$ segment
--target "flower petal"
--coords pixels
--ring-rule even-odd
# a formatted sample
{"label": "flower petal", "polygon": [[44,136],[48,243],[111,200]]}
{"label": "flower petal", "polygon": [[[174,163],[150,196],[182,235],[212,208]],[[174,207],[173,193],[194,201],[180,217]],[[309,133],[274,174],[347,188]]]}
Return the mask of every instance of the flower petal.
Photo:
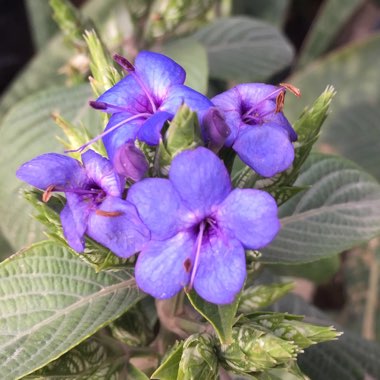
{"label": "flower petal", "polygon": [[166,96],[168,88],[176,84],[183,84],[185,80],[186,74],[183,68],[172,59],[164,55],[158,53],[145,51],[141,51],[136,58],[135,63],[136,74],[138,75],[151,93],[155,99],[159,100]]}
{"label": "flower petal", "polygon": [[293,161],[294,157],[294,149],[287,132],[276,125],[265,124],[260,126],[253,126],[240,133],[233,146],[233,148],[244,162],[262,176],[266,177],[270,177],[289,168]]}
{"label": "flower petal", "polygon": [[209,107],[212,107],[213,105],[207,97],[196,91],[184,85],[176,85],[169,88],[167,95],[162,104],[160,110],[166,111],[175,114],[180,106],[183,104],[185,104],[193,111],[197,112],[200,123],[202,124],[203,115]]}
{"label": "flower petal", "polygon": [[143,222],[151,232],[152,239],[161,240],[165,240],[177,234],[180,230],[189,227],[194,220],[194,216],[184,207],[180,198],[169,180],[157,178],[147,178],[133,185],[128,192],[127,200],[134,204]]}
{"label": "flower petal", "polygon": [[114,127],[118,124],[121,126],[106,135],[102,139],[108,155],[108,156],[112,162],[117,150],[124,144],[130,141],[134,141],[136,139],[137,133],[141,125],[145,122],[145,118],[141,118],[127,122],[123,125],[123,121],[126,120],[132,116],[132,114],[124,112],[112,115],[105,129],[105,132]]}
{"label": "flower petal", "polygon": [[106,192],[108,196],[109,195],[118,197],[121,196],[124,184],[120,178],[120,177],[115,171],[111,162],[106,158],[95,152],[91,150],[87,150],[82,156],[82,160],[86,170],[87,176]]}
{"label": "flower petal", "polygon": [[189,209],[196,213],[200,219],[210,213],[213,206],[218,204],[224,200],[231,190],[231,184],[229,175],[222,161],[216,155],[206,148],[200,147],[192,151],[188,150],[181,153],[175,157],[170,168],[169,177],[173,185],[178,192],[185,206]]}
{"label": "flower petal", "polygon": [[72,214],[71,209],[67,203],[60,214],[61,221],[64,235],[67,241],[71,248],[78,252],[83,252],[85,245],[84,235],[84,231],[78,231],[75,224],[74,218]]}
{"label": "flower petal", "polygon": [[149,232],[139,217],[135,208],[132,204],[119,198],[108,196],[96,211],[91,213],[89,218],[87,232],[90,237],[108,248],[120,257],[127,258],[141,250],[143,246],[149,239]]}
{"label": "flower petal", "polygon": [[84,239],[83,237],[86,231],[87,227],[88,218],[93,207],[93,203],[86,198],[86,196],[75,194],[77,193],[65,192],[67,202],[60,215],[64,234],[70,246],[78,252],[82,252],[84,249]]}
{"label": "flower petal", "polygon": [[17,171],[16,175],[20,180],[24,181],[33,186],[43,190],[52,185],[59,187],[61,190],[82,187],[88,180],[84,169],[81,165],[80,162],[70,157],[59,154],[51,153],[47,153],[39,156],[23,164]]}
{"label": "flower petal", "polygon": [[212,235],[209,239],[204,242],[201,248],[199,265],[194,280],[194,288],[199,295],[207,301],[217,304],[226,304],[231,303],[242,288],[245,280],[246,274],[245,252],[240,242],[234,239],[227,240],[224,236]]}
{"label": "flower petal", "polygon": [[165,122],[173,117],[173,114],[163,111],[159,111],[154,114],[146,120],[139,130],[137,135],[138,139],[150,145],[158,145],[160,141],[161,137],[161,130]]}
{"label": "flower petal", "polygon": [[228,235],[240,241],[246,248],[253,249],[259,249],[267,245],[274,239],[280,228],[280,223],[277,214],[277,206],[275,201],[271,195],[263,191],[252,189],[234,189],[219,207],[216,216],[218,226]]}
{"label": "flower petal", "polygon": [[168,240],[162,241],[151,241],[147,247],[139,254],[135,269],[135,275],[138,286],[145,292],[159,299],[163,299],[172,297],[188,284],[190,276],[190,268],[192,264],[194,252],[195,236],[189,233],[181,232]]}
{"label": "flower petal", "polygon": [[[118,107],[122,107],[126,112],[130,112],[133,114],[143,113],[150,109],[150,102],[141,86],[132,75],[128,75],[117,83],[98,98],[96,102],[104,102]],[[122,109],[116,109],[109,108],[105,109],[105,113],[113,113],[120,112]]]}

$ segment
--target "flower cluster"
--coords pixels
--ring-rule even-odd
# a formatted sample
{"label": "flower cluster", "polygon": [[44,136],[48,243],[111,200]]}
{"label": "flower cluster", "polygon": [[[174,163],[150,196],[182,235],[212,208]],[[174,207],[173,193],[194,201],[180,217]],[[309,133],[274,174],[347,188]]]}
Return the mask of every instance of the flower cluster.
{"label": "flower cluster", "polygon": [[[64,192],[67,202],[60,215],[63,231],[69,245],[79,253],[85,250],[85,234],[100,243],[120,257],[127,258],[138,253],[135,273],[138,286],[144,291],[160,299],[172,297],[182,289],[193,289],[207,301],[218,304],[231,303],[244,284],[246,274],[245,249],[261,249],[271,242],[280,228],[275,200],[266,192],[254,189],[233,189],[228,171],[218,155],[218,151],[236,152],[243,161],[261,176],[270,177],[290,167],[294,157],[293,142],[298,138],[282,111],[286,89],[296,92],[290,85],[241,84],[211,99],[184,85],[185,71],[176,62],[161,54],[143,51],[138,55],[133,65],[123,57],[116,55],[115,59],[129,74],[90,105],[94,108],[110,114],[110,118],[104,132],[77,150],[82,152],[95,141],[102,139],[109,158],[102,156],[90,149],[81,155],[81,162],[66,155],[51,153],[41,155],[22,165],[17,172],[18,178],[44,191],[43,200],[48,201],[53,192]],[[160,142],[165,139],[166,129],[182,104],[186,104],[197,116],[204,145],[190,150],[183,149],[172,160],[168,177],[148,177],[149,165],[138,144],[146,143],[157,153]]]}

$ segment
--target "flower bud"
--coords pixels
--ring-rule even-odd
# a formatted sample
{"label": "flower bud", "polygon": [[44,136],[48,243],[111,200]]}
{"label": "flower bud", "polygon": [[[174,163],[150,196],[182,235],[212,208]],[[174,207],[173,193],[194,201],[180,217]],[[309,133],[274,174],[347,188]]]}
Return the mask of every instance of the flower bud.
{"label": "flower bud", "polygon": [[116,153],[113,161],[114,167],[117,173],[121,175],[131,179],[134,181],[138,181],[142,179],[147,171],[149,167],[149,165],[143,153],[131,142],[130,142],[123,145],[118,149]]}
{"label": "flower bud", "polygon": [[209,148],[215,152],[219,151],[223,146],[228,136],[230,135],[231,131],[225,120],[223,115],[219,109],[215,107],[210,107],[206,113],[203,120],[204,122],[204,130],[206,141],[208,140]]}
{"label": "flower bud", "polygon": [[297,347],[291,342],[283,340],[271,333],[263,331],[250,324],[245,325],[233,328],[233,344],[226,346],[220,346],[221,356],[227,369],[232,369],[238,372],[256,372],[263,371],[288,362],[296,357]]}

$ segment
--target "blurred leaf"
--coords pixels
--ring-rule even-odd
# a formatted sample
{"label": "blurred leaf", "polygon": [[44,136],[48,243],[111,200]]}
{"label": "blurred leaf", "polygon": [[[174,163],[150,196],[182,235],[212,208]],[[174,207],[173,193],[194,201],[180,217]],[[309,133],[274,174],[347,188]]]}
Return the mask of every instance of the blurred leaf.
{"label": "blurred leaf", "polygon": [[152,2],[144,29],[144,39],[149,42],[153,39],[160,39],[175,34],[179,35],[185,33],[194,28],[197,24],[202,22],[208,10],[216,0],[156,0]]}
{"label": "blurred leaf", "polygon": [[244,17],[233,17],[217,20],[196,32],[193,36],[206,47],[209,61],[210,77],[238,81],[263,81],[283,69],[289,66],[293,58],[293,48],[281,33],[275,28],[269,24],[252,18]]}
{"label": "blurred leaf", "polygon": [[47,0],[26,0],[25,5],[27,10],[28,18],[31,28],[32,36],[34,47],[36,51],[41,50],[51,38],[58,30],[57,26],[52,19],[52,13]]}
{"label": "blurred leaf", "polygon": [[[325,122],[322,135],[322,141],[324,141],[324,133],[332,128],[338,115],[348,111],[349,109],[357,104],[379,104],[380,98],[380,87],[378,84],[378,66],[377,61],[380,54],[380,33],[360,42],[352,44],[328,55],[325,59],[320,60],[310,65],[287,79],[287,82],[291,83],[302,90],[302,98],[296,98],[290,97],[286,98],[285,114],[291,122],[296,120],[306,105],[313,103],[312,102],[323,90],[327,84],[333,85],[338,94],[335,98],[331,108],[331,115]],[[344,138],[343,132],[339,135]]]}
{"label": "blurred leaf", "polygon": [[313,23],[302,47],[300,56],[298,60],[298,66],[304,66],[317,57],[325,52],[332,44],[336,36],[340,30],[344,26],[363,3],[363,0],[345,0],[343,5],[342,0],[325,0],[322,4],[320,9]]}
{"label": "blurred leaf", "polygon": [[[74,121],[77,114],[84,122],[86,113],[89,108],[87,103],[90,95],[90,90],[88,86],[78,86],[70,89],[66,88],[57,88],[43,91],[29,97],[12,108],[3,121],[0,132],[2,147],[0,154],[0,173],[2,180],[0,184],[0,212],[4,215],[0,222],[1,228],[15,250],[26,244],[36,241],[41,235],[41,226],[27,216],[32,210],[22,198],[19,190],[22,184],[15,176],[15,172],[20,165],[38,155],[50,151],[63,151],[55,136],[60,135],[60,130],[54,123],[51,117],[52,112],[60,113],[66,118]],[[93,121],[90,125],[94,132],[99,128],[99,119],[97,124]],[[89,114],[97,114],[94,110]]]}
{"label": "blurred leaf", "polygon": [[180,342],[177,342],[167,354],[163,361],[156,371],[152,374],[151,379],[168,380],[176,380],[178,375],[179,365],[182,356],[184,341]]}
{"label": "blurred leaf", "polygon": [[240,15],[250,15],[262,20],[267,21],[276,25],[280,27],[283,23],[285,19],[286,13],[289,6],[289,0],[257,0],[253,1],[249,0],[235,0],[231,3],[233,8],[232,10],[233,14]]}
{"label": "blurred leaf", "polygon": [[379,157],[380,145],[380,122],[380,99],[371,105],[370,101],[362,103],[358,102],[347,108],[343,109],[339,112],[336,112],[328,127],[324,132],[320,141],[319,146],[321,150],[342,155],[351,160],[357,163],[370,173],[380,180],[380,161]]}
{"label": "blurred leaf", "polygon": [[308,263],[303,264],[281,265],[277,264],[267,267],[276,274],[283,276],[287,276],[305,278],[310,280],[317,284],[321,284],[325,283],[331,279],[338,271],[340,267],[340,255],[334,255],[334,256],[323,258],[319,260]]}
{"label": "blurred leaf", "polygon": [[380,256],[379,239],[374,239],[368,245],[352,250],[346,255],[342,267],[342,272],[347,298],[344,308],[340,315],[340,321],[346,328],[361,334],[368,339],[375,339],[380,340],[380,315],[379,311],[380,279]]}
{"label": "blurred leaf", "polygon": [[12,249],[10,245],[6,239],[3,235],[1,231],[0,232],[0,262],[6,258],[12,253]]}
{"label": "blurred leaf", "polygon": [[[301,370],[314,380],[338,379],[351,380],[363,380],[365,375],[370,375],[376,378],[380,372],[380,363],[378,359],[380,356],[380,345],[366,340],[345,330],[343,335],[335,342],[330,342],[322,343],[306,349],[304,354],[298,356],[298,360]],[[302,299],[294,295],[288,295],[276,303],[272,309],[277,312],[279,311],[306,315],[305,321],[317,324],[326,325],[334,324],[330,318],[314,307],[308,304]],[[342,330],[340,326],[335,326],[338,330]]]}
{"label": "blurred leaf", "polygon": [[188,298],[193,306],[214,328],[222,344],[230,344],[232,341],[232,326],[234,325],[236,317],[235,316],[238,308],[240,295],[236,297],[235,301],[233,303],[226,305],[218,305],[210,303],[202,299],[199,295],[193,291],[187,294]]}
{"label": "blurred leaf", "polygon": [[248,314],[259,309],[265,308],[282,297],[293,289],[294,286],[293,283],[283,283],[281,284],[276,284],[258,285],[249,287],[243,290],[240,300],[238,311],[241,313]]}
{"label": "blurred leaf", "polygon": [[52,361],[75,346],[102,327],[118,317],[136,303],[143,296],[138,290],[131,274],[128,270],[96,273],[90,266],[82,261],[68,248],[55,242],[46,241],[36,244],[4,261],[0,266],[0,323],[2,327],[0,338],[0,371],[3,378],[18,378],[30,373]]}
{"label": "blurred leaf", "polygon": [[182,66],[186,72],[186,79],[185,84],[190,87],[203,94],[206,94],[208,83],[208,62],[206,48],[200,43],[192,38],[184,38],[168,42],[162,46],[162,53],[170,57]]}
{"label": "blurred leaf", "polygon": [[323,257],[335,255],[362,242],[366,241],[380,233],[380,186],[373,177],[363,171],[351,162],[331,156],[316,154],[309,157],[303,167],[301,173],[295,184],[299,186],[311,186],[310,190],[295,196],[280,208],[280,215],[282,227],[274,241],[267,247],[262,250],[263,255],[261,259],[264,262],[298,263],[314,261]]}
{"label": "blurred leaf", "polygon": [[25,377],[25,379],[48,380],[60,379],[73,380],[118,380],[126,373],[127,361],[126,355],[117,347],[116,340],[113,347],[109,347],[110,342],[106,345],[101,335],[96,334],[69,351],[58,359],[50,363],[41,369]]}
{"label": "blurred leaf", "polygon": [[49,0],[49,4],[53,10],[53,17],[68,42],[73,45],[73,46],[82,50],[85,48],[85,43],[83,39],[83,35],[86,29],[89,29],[93,27],[91,23],[86,19],[83,16],[79,10],[68,0]]}
{"label": "blurred leaf", "polygon": [[[72,55],[72,51],[63,44],[63,37],[60,35],[55,37],[34,57],[26,67],[11,84],[7,91],[2,97],[0,103],[0,123],[3,116],[17,101],[43,88],[47,88],[61,85],[65,79],[62,75],[58,75],[58,71],[69,59]],[[87,17],[94,20],[96,25],[100,25],[104,24],[114,5],[122,0],[109,0],[105,2],[102,0],[92,0],[87,2],[83,9],[83,14]],[[0,128],[2,128],[3,124],[0,124]]]}

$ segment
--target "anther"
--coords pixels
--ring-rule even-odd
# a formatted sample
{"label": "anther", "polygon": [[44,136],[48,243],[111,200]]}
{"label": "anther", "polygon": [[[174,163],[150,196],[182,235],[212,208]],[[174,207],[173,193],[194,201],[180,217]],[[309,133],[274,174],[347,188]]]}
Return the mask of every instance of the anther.
{"label": "anther", "polygon": [[299,97],[301,96],[301,90],[296,87],[288,83],[280,83],[280,86],[288,90],[296,96]]}
{"label": "anther", "polygon": [[189,273],[191,269],[191,265],[192,265],[191,261],[188,257],[184,262],[183,265],[186,272],[187,273]]}
{"label": "anther", "polygon": [[127,71],[130,72],[131,72],[135,71],[135,67],[133,66],[131,62],[130,62],[124,57],[118,54],[114,54],[113,57],[114,61]]}
{"label": "anther", "polygon": [[96,213],[95,211],[96,215],[108,217],[117,217],[123,215],[124,213],[120,211],[106,211],[98,209],[97,208]]}
{"label": "anther", "polygon": [[97,101],[91,101],[93,100],[89,101],[89,105],[93,108],[97,110],[105,110],[109,107],[108,106],[105,102]]}
{"label": "anther", "polygon": [[275,113],[282,112],[284,106],[285,98],[285,92],[280,92],[276,98],[276,106]]}
{"label": "anther", "polygon": [[45,203],[47,203],[50,199],[55,188],[55,185],[49,185],[45,191],[44,192],[42,196],[42,201]]}

